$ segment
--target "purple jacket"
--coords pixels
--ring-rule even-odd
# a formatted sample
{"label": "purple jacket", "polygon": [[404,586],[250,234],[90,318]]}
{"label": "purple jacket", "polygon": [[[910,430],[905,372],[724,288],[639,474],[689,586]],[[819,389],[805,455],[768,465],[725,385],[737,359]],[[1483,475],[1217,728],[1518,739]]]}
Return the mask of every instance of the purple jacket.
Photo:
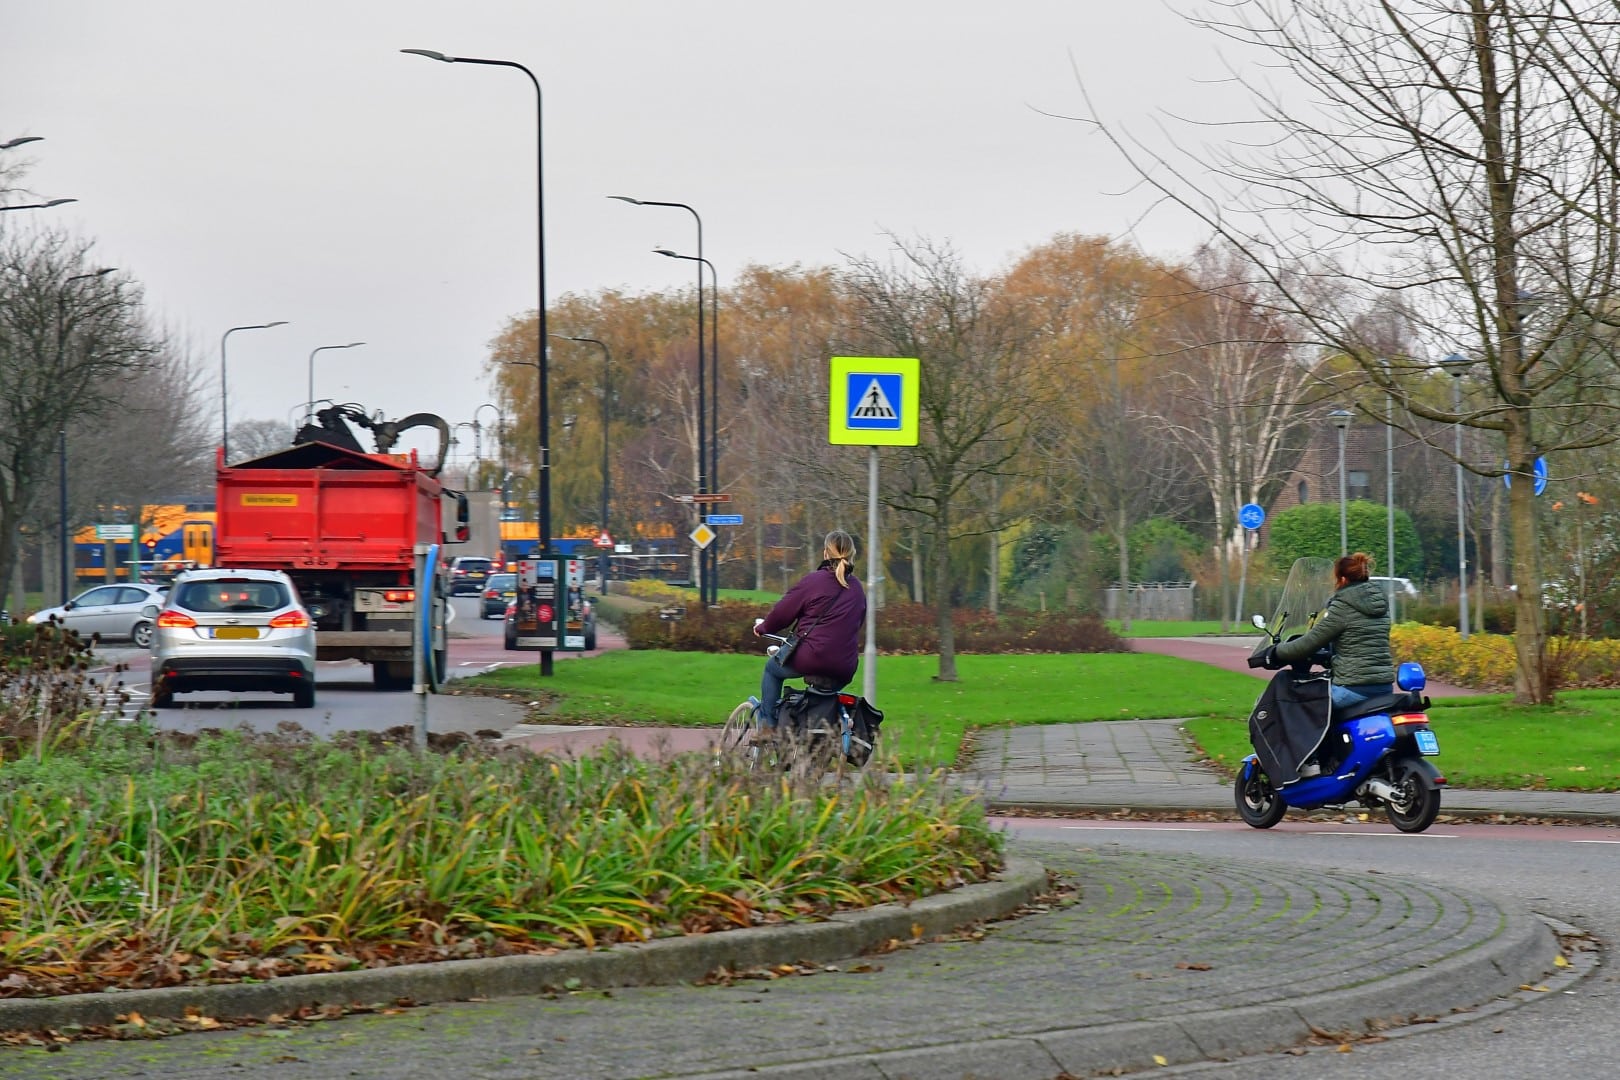
{"label": "purple jacket", "polygon": [[816,675],[848,682],[856,672],[860,658],[861,634],[866,612],[866,600],[863,587],[852,571],[846,574],[847,587],[841,586],[829,564],[824,562],[821,567],[800,579],[774,606],[757,629],[761,633],[781,633],[796,620],[802,639],[788,666],[801,675]]}

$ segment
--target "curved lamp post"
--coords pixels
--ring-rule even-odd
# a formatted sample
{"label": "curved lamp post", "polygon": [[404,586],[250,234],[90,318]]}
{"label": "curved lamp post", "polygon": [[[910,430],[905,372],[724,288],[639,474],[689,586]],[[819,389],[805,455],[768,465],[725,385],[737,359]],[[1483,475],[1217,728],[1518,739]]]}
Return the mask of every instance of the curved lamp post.
{"label": "curved lamp post", "polygon": [[[601,348],[603,354],[601,423],[602,429],[602,479],[600,516],[602,532],[607,532],[610,500],[610,479],[609,432],[611,384],[610,379],[611,351],[605,343],[595,338],[579,336],[555,335],[563,339],[579,343],[591,343]],[[599,581],[598,586],[600,595],[606,595],[609,558],[609,550],[605,547],[599,550],[598,571]]]}
{"label": "curved lamp post", "polygon": [[1348,555],[1345,456],[1346,431],[1352,421],[1352,415],[1348,410],[1339,409],[1328,413],[1329,419],[1338,432],[1339,513],[1340,525],[1341,555]]}
{"label": "curved lamp post", "polygon": [[[711,319],[713,323],[710,372],[712,385],[709,397],[710,418],[708,428],[709,450],[709,464],[707,472],[708,490],[718,492],[719,484],[717,473],[718,446],[717,441],[718,417],[717,407],[718,395],[718,335],[717,331],[718,277],[714,265],[700,254],[695,256],[681,254],[669,249],[654,248],[655,253],[671,258],[699,262],[700,293],[702,266],[708,268],[712,285]],[[708,605],[718,605],[718,550],[712,547],[701,555],[706,570],[700,597]],[[700,367],[700,392],[699,399],[700,421],[700,447],[703,439],[701,415],[703,409],[702,372]]]}
{"label": "curved lamp post", "polygon": [[[1469,636],[1469,619],[1465,522],[1465,491],[1462,458],[1462,427],[1459,421],[1454,427],[1455,476],[1457,513],[1457,535],[1459,574],[1459,638],[1466,640]],[[1453,352],[1442,360],[1442,366],[1453,378],[1453,410],[1460,417],[1462,409],[1460,382],[1472,362],[1466,357]]]}
{"label": "curved lamp post", "polygon": [[[682,202],[639,199],[627,196],[615,195],[608,198],[634,205],[666,207],[684,209],[694,217],[697,233],[697,255],[694,260],[700,263],[697,272],[698,434],[697,473],[697,490],[700,495],[716,489],[712,474],[712,452],[709,461],[705,460],[706,446],[712,446],[705,430],[712,428],[706,404],[707,393],[705,383],[705,338],[702,258],[703,254],[703,228],[701,215],[691,206]],[[709,573],[700,574],[700,601],[708,603]],[[709,553],[702,552],[699,558],[700,568],[707,568]]]}
{"label": "curved lamp post", "polygon": [[273,321],[267,323],[233,327],[223,333],[220,346],[222,429],[222,449],[225,461],[229,462],[228,425],[227,364],[227,342],[230,335],[239,331],[270,328],[287,325],[286,321]]}
{"label": "curved lamp post", "polygon": [[309,423],[313,416],[314,394],[313,375],[315,355],[321,351],[353,348],[363,346],[366,342],[352,342],[346,344],[321,346],[314,349],[309,353],[308,368],[308,379],[307,388],[308,396],[306,407],[305,424]]}
{"label": "curved lamp post", "polygon": [[[67,462],[66,425],[59,428],[59,545],[60,603],[65,605],[69,600],[70,578]],[[66,343],[65,312],[68,285],[76,281],[97,279],[113,272],[117,268],[110,267],[68,277],[64,280],[62,289],[57,296],[58,319],[57,324],[58,366],[59,372],[63,361]]]}
{"label": "curved lamp post", "polygon": [[[548,554],[551,536],[548,385],[545,238],[544,216],[543,95],[539,81],[529,68],[515,61],[451,56],[432,50],[404,48],[401,52],[452,64],[459,63],[512,68],[522,72],[533,85],[536,102],[536,166],[538,294],[537,309],[537,366],[539,377],[538,412],[539,470],[538,527],[542,558]],[[553,650],[540,650],[540,674],[547,677],[553,673]]]}

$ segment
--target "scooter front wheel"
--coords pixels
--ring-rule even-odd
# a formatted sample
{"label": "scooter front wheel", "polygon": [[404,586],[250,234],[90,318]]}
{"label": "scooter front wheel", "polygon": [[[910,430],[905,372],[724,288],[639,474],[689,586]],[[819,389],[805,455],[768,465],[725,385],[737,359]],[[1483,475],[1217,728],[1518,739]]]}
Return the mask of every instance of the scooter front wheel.
{"label": "scooter front wheel", "polygon": [[1425,830],[1434,822],[1440,809],[1441,795],[1439,788],[1434,786],[1426,772],[1409,759],[1401,758],[1390,763],[1390,781],[1397,791],[1395,798],[1385,802],[1386,817],[1399,831],[1416,834]]}
{"label": "scooter front wheel", "polygon": [[1268,829],[1280,822],[1287,812],[1287,805],[1276,792],[1266,775],[1257,763],[1246,763],[1239,771],[1235,782],[1234,799],[1237,810],[1243,821],[1250,826],[1259,829]]}

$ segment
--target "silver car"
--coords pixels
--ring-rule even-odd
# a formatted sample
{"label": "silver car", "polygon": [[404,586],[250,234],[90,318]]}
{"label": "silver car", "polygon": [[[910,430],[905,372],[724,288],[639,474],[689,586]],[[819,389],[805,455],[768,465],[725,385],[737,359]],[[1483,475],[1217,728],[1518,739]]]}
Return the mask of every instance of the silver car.
{"label": "silver car", "polygon": [[54,620],[86,639],[97,636],[103,639],[128,639],[142,649],[152,645],[154,621],[164,601],[167,587],[136,583],[119,583],[94,587],[80,594],[62,606],[47,608],[30,615],[28,621],[35,624]]}
{"label": "silver car", "polygon": [[298,708],[312,708],[316,701],[314,624],[289,576],[279,571],[222,568],[185,572],[173,582],[165,608],[157,615],[151,670],[154,708],[172,707],[175,693],[213,690],[291,693]]}

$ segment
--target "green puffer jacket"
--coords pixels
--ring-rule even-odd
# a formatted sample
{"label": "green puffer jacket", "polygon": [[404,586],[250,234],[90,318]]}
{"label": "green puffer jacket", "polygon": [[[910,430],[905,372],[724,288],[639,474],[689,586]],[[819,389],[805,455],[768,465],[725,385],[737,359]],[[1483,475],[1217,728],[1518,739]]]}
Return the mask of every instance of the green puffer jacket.
{"label": "green puffer jacket", "polygon": [[1335,592],[1312,628],[1302,636],[1278,645],[1276,654],[1279,659],[1292,662],[1308,656],[1320,647],[1331,644],[1334,650],[1332,682],[1347,686],[1394,683],[1395,672],[1390,642],[1391,622],[1386,594],[1381,586],[1371,582],[1348,584]]}

